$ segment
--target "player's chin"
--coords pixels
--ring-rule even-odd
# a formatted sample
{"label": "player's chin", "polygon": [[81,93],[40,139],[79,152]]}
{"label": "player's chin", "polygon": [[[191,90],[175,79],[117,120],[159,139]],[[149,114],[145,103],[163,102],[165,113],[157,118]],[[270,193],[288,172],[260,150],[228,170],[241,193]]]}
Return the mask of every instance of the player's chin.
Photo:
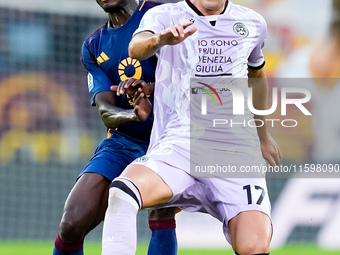
{"label": "player's chin", "polygon": [[117,11],[119,8],[115,6],[106,6],[108,7],[104,6],[103,9],[106,13],[113,13],[117,12]]}
{"label": "player's chin", "polygon": [[122,7],[126,6],[129,1],[130,0],[108,0],[104,2],[101,2],[101,4],[100,4],[104,11],[108,13],[113,13],[117,12],[117,10],[122,8]]}

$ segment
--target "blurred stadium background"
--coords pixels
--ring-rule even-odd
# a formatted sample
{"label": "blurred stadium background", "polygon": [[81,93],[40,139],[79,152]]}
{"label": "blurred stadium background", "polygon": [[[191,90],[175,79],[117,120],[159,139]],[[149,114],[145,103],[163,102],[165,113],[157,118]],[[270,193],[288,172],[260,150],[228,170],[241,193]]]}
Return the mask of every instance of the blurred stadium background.
{"label": "blurred stadium background", "polygon": [[[106,135],[106,130],[100,119],[95,107],[90,107],[85,70],[80,62],[80,51],[82,43],[90,33],[106,21],[107,16],[97,5],[95,0],[20,0],[10,1],[0,0],[0,241],[27,240],[54,240],[66,196],[73,185],[76,177],[91,156],[96,146]],[[273,207],[274,234],[273,247],[279,247],[293,243],[303,244],[310,243],[328,249],[340,249],[340,238],[338,232],[340,225],[340,182],[336,179],[332,180],[291,178],[271,178],[267,181]],[[331,14],[331,0],[314,1],[306,0],[234,0],[233,2],[245,5],[259,11],[266,19],[270,30],[265,50],[268,76],[274,78],[279,67],[293,51],[325,36]],[[227,247],[219,225],[214,219],[199,214],[179,213],[177,220],[180,247]],[[308,121],[302,123],[306,129],[294,132],[273,129],[272,134],[279,144],[284,157],[283,164],[308,162],[310,158],[311,136],[308,126]],[[148,241],[150,233],[147,226],[146,211],[139,214],[138,230],[139,240]],[[99,241],[101,237],[101,226],[89,234],[87,240]]]}

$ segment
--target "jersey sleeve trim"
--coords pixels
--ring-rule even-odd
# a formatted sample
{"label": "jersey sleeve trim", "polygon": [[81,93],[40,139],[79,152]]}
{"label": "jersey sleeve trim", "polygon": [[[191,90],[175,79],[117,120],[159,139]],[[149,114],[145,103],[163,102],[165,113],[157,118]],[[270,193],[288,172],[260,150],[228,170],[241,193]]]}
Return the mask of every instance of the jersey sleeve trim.
{"label": "jersey sleeve trim", "polygon": [[253,70],[258,70],[262,69],[265,65],[265,61],[263,61],[262,64],[259,65],[258,63],[250,63],[249,61],[248,66],[248,67]]}
{"label": "jersey sleeve trim", "polygon": [[156,32],[152,30],[148,29],[146,30],[138,30],[134,32],[133,36],[134,36],[140,33],[145,32],[149,32],[153,34],[156,34]]}

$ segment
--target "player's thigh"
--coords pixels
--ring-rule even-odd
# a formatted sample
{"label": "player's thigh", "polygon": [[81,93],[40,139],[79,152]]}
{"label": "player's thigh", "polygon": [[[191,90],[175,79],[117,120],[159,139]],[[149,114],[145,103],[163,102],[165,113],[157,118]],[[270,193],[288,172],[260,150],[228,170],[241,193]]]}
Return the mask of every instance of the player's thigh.
{"label": "player's thigh", "polygon": [[99,223],[104,217],[107,206],[108,196],[110,181],[103,176],[97,173],[84,173],[77,181],[70,193],[66,201],[64,210],[63,221],[73,222],[78,225],[85,225],[89,227],[96,221]]}
{"label": "player's thigh", "polygon": [[127,178],[131,179],[138,189],[141,195],[143,204],[143,208],[151,207],[154,206],[165,203],[171,198],[173,194],[171,189],[157,173],[148,167],[140,164],[130,164],[124,171],[121,176],[127,177]]}
{"label": "player's thigh", "polygon": [[[268,246],[271,235],[270,202],[267,190],[266,182],[264,178],[203,178],[199,181],[203,183],[210,189],[210,196],[205,206],[206,209],[209,213],[222,221],[224,225],[224,233],[228,241],[232,244],[234,248],[241,244],[245,247],[245,244],[250,246],[255,245],[258,247]],[[261,236],[260,240],[255,238]],[[219,206],[215,206],[217,202]],[[245,240],[241,238],[246,237]],[[247,240],[247,242],[242,241]]]}
{"label": "player's thigh", "polygon": [[229,221],[228,225],[229,227],[231,242],[233,249],[240,254],[251,254],[268,253],[272,234],[272,228],[271,221],[268,215],[260,211],[254,211],[245,211],[241,212]]}

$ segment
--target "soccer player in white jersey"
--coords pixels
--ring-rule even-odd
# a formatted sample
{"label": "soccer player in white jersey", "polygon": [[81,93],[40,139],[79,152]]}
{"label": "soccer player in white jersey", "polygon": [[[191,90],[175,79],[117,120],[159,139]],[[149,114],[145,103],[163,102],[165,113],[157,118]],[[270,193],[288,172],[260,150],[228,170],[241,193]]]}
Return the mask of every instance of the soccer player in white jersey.
{"label": "soccer player in white jersey", "polygon": [[[267,85],[263,68],[265,64],[262,49],[266,35],[266,25],[264,19],[254,11],[225,0],[187,0],[172,4],[165,4],[146,13],[129,46],[129,53],[132,58],[144,59],[156,54],[158,61],[156,76],[154,112],[155,116],[150,145],[146,156],[137,159],[125,169],[121,176],[113,181],[110,188],[109,203],[104,222],[102,254],[134,254],[136,249],[136,214],[141,208],[177,206],[185,210],[209,213],[223,223],[223,232],[237,254],[269,254],[272,227],[270,217],[270,207],[265,178],[257,175],[246,178],[230,178],[223,176],[219,178],[201,178],[193,175],[190,166],[203,158],[216,160],[220,163],[229,164],[239,167],[243,165],[266,166],[265,159],[272,167],[280,163],[281,155],[276,143],[267,132],[264,116],[253,116],[249,110],[244,110],[243,119],[248,122],[253,118],[263,123],[256,128],[248,126],[227,127],[225,131],[209,128],[203,130],[207,146],[197,150],[192,154],[191,140],[192,114],[190,110],[192,87],[193,83],[206,82],[210,78],[220,80],[226,77],[231,79],[239,91],[246,95],[248,83],[241,82],[249,78],[261,78],[252,83],[253,91],[252,95],[254,108],[260,110],[266,109]],[[223,101],[227,116],[233,120],[237,120],[231,110],[232,100],[227,96]],[[140,97],[147,95],[148,91],[143,91]],[[198,105],[194,96],[193,104]]]}

